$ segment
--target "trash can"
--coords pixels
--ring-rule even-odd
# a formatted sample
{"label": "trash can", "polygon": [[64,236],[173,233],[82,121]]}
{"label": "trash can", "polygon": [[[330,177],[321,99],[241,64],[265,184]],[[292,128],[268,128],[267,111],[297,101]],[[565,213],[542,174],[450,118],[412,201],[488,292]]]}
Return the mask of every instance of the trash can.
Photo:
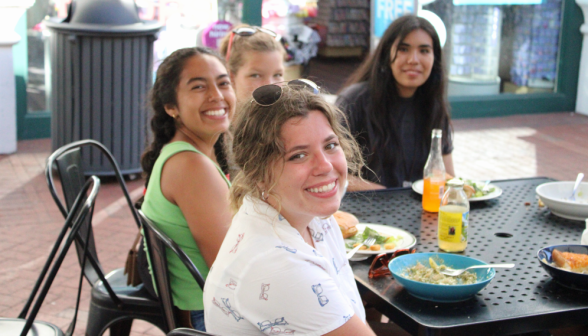
{"label": "trash can", "polygon": [[[141,172],[140,157],[145,146],[148,132],[147,123],[148,114],[146,98],[153,81],[153,43],[162,25],[156,21],[141,21],[134,0],[73,0],[66,19],[52,18],[43,21],[50,32],[51,94],[51,134],[53,150],[74,141],[91,138],[102,143],[112,152],[124,174],[133,174]],[[81,150],[86,173],[102,176],[115,175],[108,162],[94,147]]]}

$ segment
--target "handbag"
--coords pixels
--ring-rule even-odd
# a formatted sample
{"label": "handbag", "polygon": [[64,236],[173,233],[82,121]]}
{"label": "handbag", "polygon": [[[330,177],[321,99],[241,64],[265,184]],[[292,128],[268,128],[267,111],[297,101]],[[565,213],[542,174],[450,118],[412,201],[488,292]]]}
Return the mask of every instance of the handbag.
{"label": "handbag", "polygon": [[142,281],[139,275],[138,264],[137,260],[138,250],[141,244],[139,244],[141,236],[141,233],[139,232],[136,237],[133,244],[128,253],[125,265],[124,272],[127,276],[127,285],[133,286],[133,287],[138,285],[142,283]]}

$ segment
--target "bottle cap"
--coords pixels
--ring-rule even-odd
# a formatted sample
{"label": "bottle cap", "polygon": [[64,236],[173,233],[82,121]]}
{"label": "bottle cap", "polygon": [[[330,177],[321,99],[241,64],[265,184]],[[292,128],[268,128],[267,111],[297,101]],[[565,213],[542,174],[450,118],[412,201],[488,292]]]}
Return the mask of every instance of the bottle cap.
{"label": "bottle cap", "polygon": [[450,187],[459,187],[463,188],[464,184],[464,183],[461,179],[457,178],[454,178],[446,182],[447,186]]}

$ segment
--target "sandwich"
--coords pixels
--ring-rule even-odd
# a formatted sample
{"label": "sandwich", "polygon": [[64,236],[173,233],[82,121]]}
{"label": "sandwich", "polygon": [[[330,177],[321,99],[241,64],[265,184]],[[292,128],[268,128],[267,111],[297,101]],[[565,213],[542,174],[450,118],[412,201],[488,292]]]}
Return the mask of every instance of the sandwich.
{"label": "sandwich", "polygon": [[333,216],[337,222],[342,233],[344,239],[352,237],[357,234],[358,230],[356,226],[359,222],[357,218],[353,214],[342,211],[337,211]]}

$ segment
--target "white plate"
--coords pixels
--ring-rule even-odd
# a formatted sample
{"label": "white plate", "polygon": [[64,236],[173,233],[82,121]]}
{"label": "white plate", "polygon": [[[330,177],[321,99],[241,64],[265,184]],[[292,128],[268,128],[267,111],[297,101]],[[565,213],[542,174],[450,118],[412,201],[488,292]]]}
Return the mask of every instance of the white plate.
{"label": "white plate", "polygon": [[[396,242],[396,246],[394,249],[386,250],[382,249],[378,251],[366,250],[358,250],[355,255],[351,260],[364,260],[362,259],[356,259],[356,255],[375,255],[383,253],[391,253],[399,249],[403,249],[413,247],[416,243],[416,237],[410,233],[404,230],[390,226],[378,224],[366,223],[357,224],[358,234],[362,234],[367,226],[384,236],[394,236],[396,237],[401,236],[402,238]],[[348,252],[352,249],[347,249]]]}
{"label": "white plate", "polygon": [[351,261],[362,261],[368,259],[370,256],[366,254],[362,254],[356,253],[348,260]]}
{"label": "white plate", "polygon": [[[486,195],[479,197],[477,197],[469,198],[470,203],[471,202],[482,201],[493,199],[499,197],[502,193],[502,189],[499,187],[495,185],[490,183],[488,188],[494,188],[496,189],[492,192]],[[423,179],[415,181],[412,185],[412,189],[417,193],[422,195],[423,191],[424,180],[423,182]]]}

